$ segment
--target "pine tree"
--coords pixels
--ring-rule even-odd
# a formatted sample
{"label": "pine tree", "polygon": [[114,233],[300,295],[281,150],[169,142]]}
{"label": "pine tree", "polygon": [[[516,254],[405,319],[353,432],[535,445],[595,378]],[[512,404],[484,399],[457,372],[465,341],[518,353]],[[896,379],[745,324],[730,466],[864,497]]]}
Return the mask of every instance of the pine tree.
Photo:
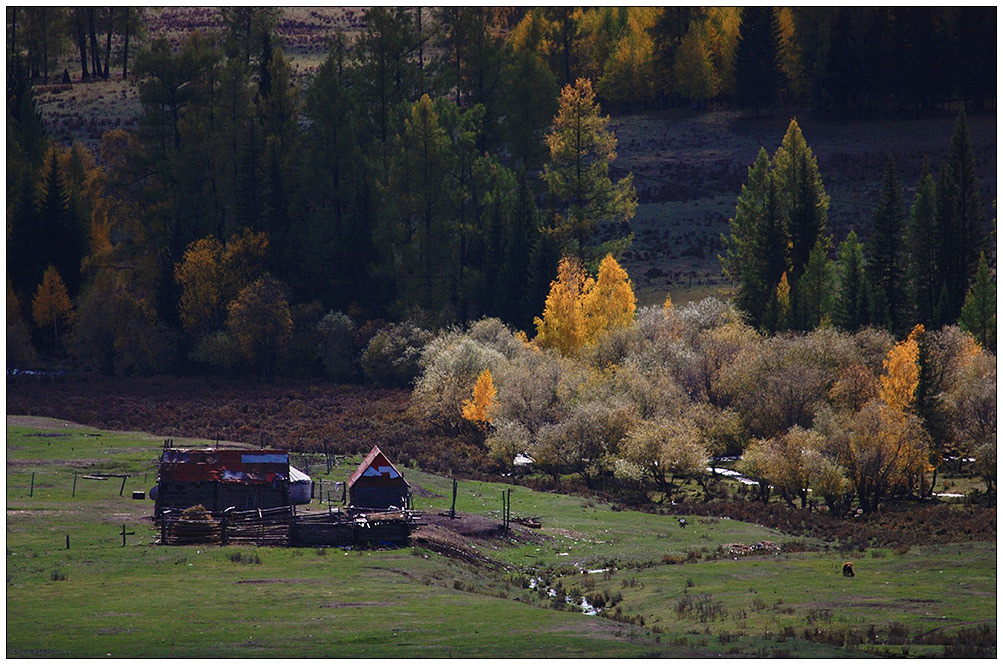
{"label": "pine tree", "polygon": [[637,205],[637,196],[631,173],[615,183],[609,177],[609,166],[616,156],[616,138],[607,128],[610,118],[601,116],[590,81],[579,78],[576,84],[565,86],[561,95],[558,114],[554,119],[553,130],[546,138],[550,151],[550,160],[545,165],[543,177],[557,205],[554,231],[564,243],[567,251],[581,257],[596,258],[610,251],[609,242],[596,250],[590,247],[593,230],[598,227],[632,219]]}
{"label": "pine tree", "polygon": [[978,258],[984,247],[985,240],[984,217],[974,154],[965,114],[962,107],[952,136],[948,156],[942,168],[939,190],[938,229],[940,254],[938,260],[942,276],[941,280],[946,296],[941,323],[953,322],[959,316],[966,293],[977,268]]}
{"label": "pine tree", "polygon": [[867,323],[866,307],[864,302],[865,274],[863,253],[855,232],[851,231],[839,248],[839,258],[837,266],[837,272],[839,283],[835,307],[835,323],[844,330],[853,331]]}
{"label": "pine tree", "polygon": [[888,311],[880,312],[877,318],[890,321],[891,329],[899,334],[907,324],[908,310],[906,299],[904,259],[902,245],[905,218],[900,187],[897,180],[894,162],[890,156],[887,161],[883,180],[881,199],[875,214],[869,249],[868,276],[874,291],[883,293],[884,305]]}
{"label": "pine tree", "polygon": [[779,53],[780,43],[780,29],[775,10],[771,7],[750,6],[743,8],[739,30],[738,42],[735,52],[735,78],[737,99],[742,106],[754,108],[758,117],[762,108],[771,104],[774,100],[779,89],[781,78]]}
{"label": "pine tree", "polygon": [[983,252],[980,256],[974,282],[968,292],[962,308],[959,323],[961,327],[970,333],[983,348],[995,352],[996,344],[996,287],[991,277],[987,261]]}
{"label": "pine tree", "polygon": [[914,201],[911,209],[904,242],[905,262],[908,276],[909,300],[914,309],[916,321],[926,325],[932,325],[934,321],[938,295],[938,259],[936,202],[937,198],[936,185],[933,177],[924,165],[923,173],[918,184]]}

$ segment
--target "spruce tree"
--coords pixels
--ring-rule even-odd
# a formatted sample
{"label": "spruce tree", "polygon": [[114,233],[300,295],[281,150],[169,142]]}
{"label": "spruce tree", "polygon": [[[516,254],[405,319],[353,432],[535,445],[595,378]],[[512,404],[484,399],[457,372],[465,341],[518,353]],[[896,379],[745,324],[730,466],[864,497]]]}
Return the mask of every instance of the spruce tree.
{"label": "spruce tree", "polygon": [[833,303],[833,266],[827,255],[827,244],[821,237],[812,251],[805,270],[797,285],[798,294],[796,300],[798,304],[797,318],[798,326],[804,330],[813,330],[832,321]]}
{"label": "spruce tree", "polygon": [[875,293],[881,291],[887,311],[880,312],[876,318],[889,321],[894,332],[903,333],[908,325],[908,305],[906,301],[904,258],[902,248],[902,242],[905,218],[901,190],[897,179],[894,161],[889,156],[883,179],[881,198],[874,219],[868,254],[868,277]]}
{"label": "spruce tree", "polygon": [[965,112],[961,109],[951,140],[948,156],[942,168],[938,215],[938,245],[940,249],[938,260],[942,276],[941,281],[945,295],[942,323],[953,322],[959,316],[966,293],[976,270],[979,255],[984,249],[985,238],[984,217],[977,176],[974,152],[969,134]]}
{"label": "spruce tree", "polygon": [[865,296],[865,270],[863,253],[855,232],[851,231],[840,245],[837,272],[839,283],[835,306],[835,316],[834,321],[841,329],[852,331],[867,323]]}
{"label": "spruce tree", "polygon": [[752,6],[743,8],[738,31],[738,40],[735,52],[735,79],[737,100],[742,106],[754,108],[758,117],[762,107],[770,105],[775,98],[780,85],[781,75],[779,54],[780,44],[780,28],[775,10],[771,7]]}
{"label": "spruce tree", "polygon": [[770,327],[766,314],[768,304],[775,297],[776,285],[788,267],[788,237],[780,209],[776,178],[771,172],[770,161],[765,149],[761,148],[756,160],[749,169],[748,181],[743,187],[737,203],[735,217],[730,220],[730,233],[722,238],[726,254],[720,257],[726,275],[738,284],[737,306],[748,315],[751,324],[758,327]]}
{"label": "spruce tree", "polygon": [[829,198],[824,189],[815,156],[805,140],[796,119],[792,119],[781,144],[773,158],[773,166],[777,181],[780,209],[784,219],[790,242],[789,277],[796,284],[804,271],[816,242],[826,234]]}
{"label": "spruce tree", "polygon": [[983,252],[980,257],[973,285],[968,292],[962,308],[959,322],[961,327],[970,333],[984,349],[995,351],[996,343],[996,288],[991,277],[987,261]]}
{"label": "spruce tree", "polygon": [[938,261],[936,200],[937,196],[936,185],[933,177],[924,165],[924,171],[917,186],[915,198],[911,208],[903,247],[909,295],[908,299],[914,310],[916,322],[929,326],[933,324],[937,305],[938,289]]}

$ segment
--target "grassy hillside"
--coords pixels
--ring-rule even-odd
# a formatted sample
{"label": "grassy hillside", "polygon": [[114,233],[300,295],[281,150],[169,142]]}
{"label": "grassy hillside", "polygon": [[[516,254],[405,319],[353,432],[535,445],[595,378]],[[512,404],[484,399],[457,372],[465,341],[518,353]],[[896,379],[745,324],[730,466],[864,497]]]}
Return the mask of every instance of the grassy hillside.
{"label": "grassy hillside", "polygon": [[[130,492],[151,487],[160,440],[149,435],[100,431],[55,420],[7,418],[7,656],[222,657],[370,656],[603,657],[747,655],[838,656],[893,653],[940,655],[958,643],[995,648],[995,544],[982,543],[856,552],[857,577],[848,580],[838,573],[844,558],[817,540],[790,538],[762,527],[726,519],[693,516],[684,530],[674,517],[622,511],[609,504],[515,487],[511,497],[514,516],[538,516],[544,525],[538,532],[517,526],[507,535],[497,529],[504,484],[461,481],[455,522],[435,515],[450,506],[451,480],[403,467],[430,525],[418,533],[416,547],[387,551],[234,547],[163,547],[153,544],[152,501],[130,500]],[[444,540],[474,555],[462,560],[435,552]],[[359,459],[351,459],[332,469],[326,480],[344,480]],[[121,480],[83,479],[102,473],[130,474],[120,498]],[[601,609],[598,616],[582,615],[580,597]]]}

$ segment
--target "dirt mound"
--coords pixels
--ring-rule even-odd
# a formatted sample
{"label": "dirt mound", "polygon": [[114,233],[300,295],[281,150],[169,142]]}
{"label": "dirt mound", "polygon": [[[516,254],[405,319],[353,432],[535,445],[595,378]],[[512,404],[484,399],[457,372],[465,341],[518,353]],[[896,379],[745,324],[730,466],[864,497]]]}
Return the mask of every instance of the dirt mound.
{"label": "dirt mound", "polygon": [[474,565],[498,569],[504,568],[501,564],[471,546],[470,541],[474,540],[504,544],[517,544],[541,542],[547,538],[543,535],[512,523],[507,533],[502,530],[502,525],[499,520],[479,515],[458,512],[456,519],[440,514],[427,514],[422,517],[423,524],[411,536],[412,544]]}

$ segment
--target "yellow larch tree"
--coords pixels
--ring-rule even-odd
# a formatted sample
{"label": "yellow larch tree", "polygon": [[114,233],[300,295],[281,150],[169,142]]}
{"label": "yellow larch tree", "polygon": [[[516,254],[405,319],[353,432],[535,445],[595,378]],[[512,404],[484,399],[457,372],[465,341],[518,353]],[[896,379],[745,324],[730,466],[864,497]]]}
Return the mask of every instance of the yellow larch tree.
{"label": "yellow larch tree", "polygon": [[673,311],[675,307],[670,294],[666,293],[666,298],[663,304],[663,313],[667,316]]}
{"label": "yellow larch tree", "polygon": [[480,373],[474,386],[471,399],[464,401],[462,405],[462,415],[464,419],[482,425],[490,424],[495,406],[496,390],[493,384],[493,378],[490,369],[486,368]]}
{"label": "yellow larch tree", "polygon": [[599,334],[606,330],[627,327],[633,322],[636,309],[636,300],[628,274],[611,255],[607,254],[600,264],[595,282],[581,296],[585,328],[586,342],[594,341]]}
{"label": "yellow larch tree", "polygon": [[33,319],[40,328],[52,324],[53,328],[55,350],[58,352],[59,322],[69,320],[72,316],[72,304],[69,298],[66,287],[56,268],[51,263],[43,274],[43,279],[38,288],[33,299],[32,306]]}
{"label": "yellow larch tree", "polygon": [[544,348],[555,348],[565,355],[575,355],[583,346],[596,340],[601,333],[607,330],[629,326],[633,321],[636,308],[636,300],[628,274],[619,265],[610,254],[601,262],[596,279],[588,275],[577,258],[563,258],[558,267],[558,278],[552,282],[542,317],[533,319],[537,329],[537,343]]}
{"label": "yellow larch tree", "polygon": [[924,332],[923,325],[917,325],[905,340],[895,345],[889,352],[883,364],[885,372],[880,378],[880,398],[890,409],[901,412],[907,409],[913,401],[919,382],[920,371],[919,362],[919,338]]}
{"label": "yellow larch tree", "polygon": [[544,315],[533,320],[537,330],[537,341],[543,348],[555,348],[564,355],[575,355],[584,343],[586,337],[584,317],[580,301],[583,293],[591,288],[591,279],[587,277],[580,260],[573,258],[564,258],[559,262],[557,278],[551,283],[551,288],[545,303]]}

